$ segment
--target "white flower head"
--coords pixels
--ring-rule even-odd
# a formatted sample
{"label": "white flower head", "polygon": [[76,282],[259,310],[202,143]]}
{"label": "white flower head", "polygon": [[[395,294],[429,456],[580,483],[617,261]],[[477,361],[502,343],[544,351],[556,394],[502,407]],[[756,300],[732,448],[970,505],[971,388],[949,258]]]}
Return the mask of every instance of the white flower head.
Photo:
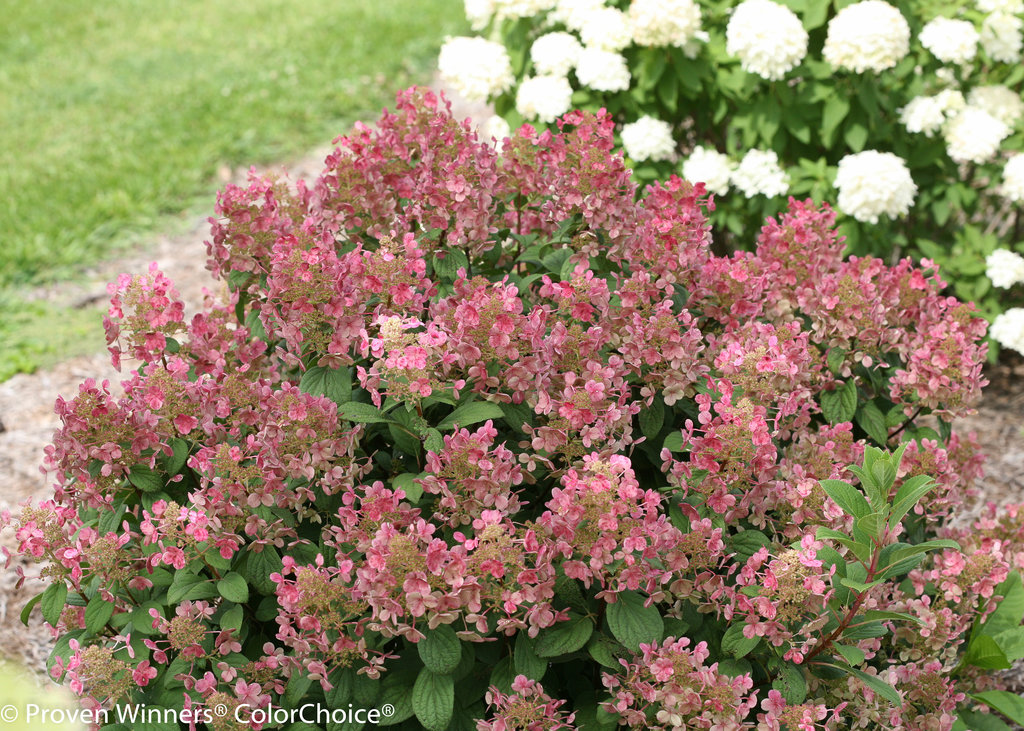
{"label": "white flower head", "polygon": [[786,194],[789,188],[789,178],[779,165],[777,154],[771,150],[760,150],[754,149],[748,151],[733,172],[730,180],[748,199],[760,194],[770,197],[780,196]]}
{"label": "white flower head", "polygon": [[441,79],[452,86],[456,91],[468,100],[486,100],[511,88],[514,81],[509,55],[503,45],[478,37],[454,37],[446,40],[440,51],[438,65]]}
{"label": "white flower head", "polygon": [[628,12],[633,40],[637,45],[657,47],[666,46],[685,47],[699,37],[701,21],[701,10],[698,4],[692,0],[632,0]]}
{"label": "white flower head", "polygon": [[1024,355],[1024,308],[1011,308],[996,317],[989,330],[989,335],[1002,346],[1010,348]]}
{"label": "white flower head", "polygon": [[565,76],[540,76],[524,79],[518,89],[516,97],[516,109],[525,118],[529,120],[536,119],[548,125],[571,109],[572,88]]}
{"label": "white flower head", "polygon": [[973,88],[966,99],[968,105],[982,109],[1009,126],[1014,126],[1024,113],[1024,102],[1021,98],[1020,93],[1014,91],[1003,85],[988,85]]}
{"label": "white flower head", "polygon": [[580,32],[581,39],[586,47],[610,51],[619,51],[631,44],[632,40],[630,28],[626,14],[616,8],[608,7],[601,7],[584,15]]}
{"label": "white flower head", "polygon": [[881,0],[864,0],[843,8],[829,23],[823,53],[824,59],[834,67],[861,73],[868,71],[882,71],[893,67],[909,53],[910,29],[906,20],[897,8]]}
{"label": "white flower head", "polygon": [[900,110],[900,121],[910,133],[922,133],[931,138],[949,119],[964,107],[965,101],[962,93],[957,90],[946,89],[933,96],[920,96],[913,99],[906,106]]}
{"label": "white flower head", "polygon": [[631,77],[626,60],[621,54],[598,49],[584,48],[580,54],[576,69],[576,76],[581,85],[597,91],[623,91],[629,88]]}
{"label": "white flower head", "polygon": [[1018,16],[1003,12],[995,12],[985,17],[982,23],[980,34],[980,42],[983,49],[990,58],[997,62],[1011,64],[1020,62],[1022,55],[1022,45],[1024,41],[1022,34],[1022,28],[1024,21]]}
{"label": "white flower head", "polygon": [[1012,14],[1024,12],[1024,0],[978,0],[977,5],[978,9],[987,13],[1001,13]]}
{"label": "white flower head", "polygon": [[905,215],[912,205],[917,192],[917,188],[903,159],[892,153],[870,150],[848,155],[839,160],[835,184],[838,190],[837,204],[839,209],[861,222],[877,223],[880,216],[884,215],[893,218]]}
{"label": "white flower head", "polygon": [[718,195],[723,195],[728,192],[732,176],[737,164],[726,155],[713,149],[696,146],[683,164],[681,172],[684,179],[693,183],[703,182],[709,192]]}
{"label": "white flower head", "polygon": [[566,76],[577,64],[582,47],[576,37],[569,33],[563,32],[552,32],[541,36],[535,40],[531,47],[530,56],[535,70],[538,74],[560,76]]}
{"label": "white flower head", "polygon": [[734,11],[728,23],[726,33],[728,53],[739,57],[743,69],[769,80],[778,80],[803,60],[807,52],[808,36],[800,20],[793,11],[770,0],[745,0]]}
{"label": "white flower head", "polygon": [[1017,203],[1024,201],[1024,153],[1018,153],[1009,158],[1003,168],[1002,184],[999,191],[1007,200]]}
{"label": "white flower head", "polygon": [[496,147],[501,148],[504,140],[511,137],[511,129],[509,124],[502,116],[496,115],[492,115],[482,123],[479,128],[479,134],[481,139],[488,142],[493,139]]}
{"label": "white flower head", "polygon": [[464,9],[466,17],[470,24],[471,29],[478,32],[484,29],[490,22],[496,11],[496,5],[495,0],[464,0]]}
{"label": "white flower head", "polygon": [[628,157],[635,161],[640,162],[647,160],[660,161],[671,159],[675,152],[676,146],[671,127],[667,122],[646,115],[634,122],[623,125],[621,132],[622,145]]}
{"label": "white flower head", "polygon": [[1024,257],[1017,253],[1009,250],[1000,248],[993,251],[986,259],[986,274],[996,288],[1009,288],[1017,284],[1024,283]]}
{"label": "white flower head", "polygon": [[973,60],[976,54],[980,36],[974,25],[969,21],[938,17],[928,22],[922,29],[919,35],[919,42],[943,63],[965,64]]}
{"label": "white flower head", "polygon": [[552,9],[555,5],[555,0],[494,0],[495,8],[495,15],[499,18],[509,18],[513,19],[534,17]]}
{"label": "white flower head", "polygon": [[549,16],[552,21],[560,23],[570,30],[580,31],[588,14],[604,6],[604,0],[558,0]]}
{"label": "white flower head", "polygon": [[984,163],[994,158],[1003,139],[1010,134],[1010,127],[983,109],[967,106],[949,121],[944,128],[944,136],[949,156],[958,163],[972,162],[977,163]]}

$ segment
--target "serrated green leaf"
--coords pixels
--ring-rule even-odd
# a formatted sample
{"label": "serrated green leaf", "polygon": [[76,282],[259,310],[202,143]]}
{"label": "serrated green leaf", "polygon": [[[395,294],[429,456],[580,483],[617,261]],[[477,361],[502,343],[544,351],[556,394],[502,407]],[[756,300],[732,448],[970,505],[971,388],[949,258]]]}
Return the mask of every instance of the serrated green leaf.
{"label": "serrated green leaf", "polygon": [[511,656],[506,656],[494,665],[489,681],[489,686],[495,686],[500,691],[507,694],[511,692],[511,685],[515,675],[513,660]]}
{"label": "serrated green leaf", "polygon": [[833,540],[846,547],[853,552],[856,557],[862,561],[870,560],[871,546],[865,543],[861,543],[841,532],[826,528],[818,528],[816,534],[817,540]]}
{"label": "serrated green leaf", "polygon": [[90,633],[97,634],[104,628],[110,619],[114,609],[114,604],[101,598],[100,596],[96,596],[87,603],[85,611],[85,627]]}
{"label": "serrated green leaf", "polygon": [[820,393],[822,412],[831,425],[852,421],[857,410],[857,388],[856,383],[852,378],[834,391],[824,391]]}
{"label": "serrated green leaf", "polygon": [[40,607],[44,620],[51,625],[56,626],[66,605],[68,593],[67,585],[62,580],[50,585],[42,594],[40,600]]}
{"label": "serrated green leaf", "polygon": [[270,578],[270,574],[280,572],[283,566],[281,559],[275,548],[268,546],[264,546],[263,550],[258,553],[251,551],[247,555],[245,575],[251,586],[262,594],[268,595],[274,593],[277,585]]}
{"label": "serrated green leaf", "polygon": [[128,479],[130,483],[144,493],[152,493],[161,491],[165,486],[164,478],[162,474],[154,471],[147,466],[143,465],[135,465],[129,470]]}
{"label": "serrated green leaf", "polygon": [[609,627],[616,639],[633,652],[639,652],[641,642],[647,644],[660,642],[664,635],[664,622],[656,606],[645,607],[643,597],[635,591],[624,591],[619,593],[616,602],[608,605],[606,612]]}
{"label": "serrated green leaf", "polygon": [[905,567],[910,559],[920,556],[929,551],[947,548],[959,549],[959,544],[955,541],[947,539],[935,539],[910,546],[906,546],[893,552],[889,558],[889,564],[885,566],[880,566],[879,578],[886,579],[901,575],[910,569]]}
{"label": "serrated green leaf", "polygon": [[803,671],[792,664],[786,663],[780,668],[779,673],[772,681],[772,687],[779,692],[788,704],[797,705],[803,703],[807,696],[807,683]]}
{"label": "serrated green leaf", "polygon": [[244,619],[244,611],[242,605],[236,605],[230,608],[221,616],[219,624],[223,630],[239,630],[242,626]]}
{"label": "serrated green leaf", "polygon": [[440,453],[444,450],[444,442],[443,437],[437,429],[431,428],[426,429],[426,435],[424,441],[424,449],[429,452]]}
{"label": "serrated green leaf", "polygon": [[664,423],[665,413],[665,408],[660,398],[655,398],[651,405],[641,410],[638,416],[641,432],[649,439],[654,439],[660,432]]}
{"label": "serrated green leaf", "polygon": [[951,731],[1011,731],[1011,728],[995,714],[977,712],[962,708],[958,709],[958,718],[954,723]]}
{"label": "serrated green leaf", "polygon": [[416,481],[421,475],[410,473],[403,473],[392,479],[392,488],[401,489],[405,494],[407,499],[414,505],[418,503],[423,493],[423,487]]}
{"label": "serrated green leaf", "polygon": [[1017,724],[1024,724],[1024,698],[1016,694],[1005,691],[992,690],[970,695],[971,697],[997,711]]}
{"label": "serrated green leaf", "polygon": [[822,125],[821,129],[822,139],[826,147],[831,147],[835,132],[846,117],[850,109],[850,102],[843,94],[830,94],[825,101],[822,113]]}
{"label": "serrated green leaf", "polygon": [[827,364],[830,371],[837,376],[839,375],[847,353],[843,348],[837,346],[832,348],[828,351],[827,358]]}
{"label": "serrated green leaf", "polygon": [[573,617],[570,612],[570,619],[541,631],[535,642],[534,649],[537,655],[542,658],[551,658],[572,653],[584,647],[591,636],[593,631],[593,622],[587,617]]}
{"label": "serrated green leaf", "polygon": [[854,519],[854,530],[863,532],[866,536],[876,539],[881,539],[885,526],[885,514],[880,512],[872,512],[867,515]]}
{"label": "serrated green leaf", "polygon": [[867,402],[857,410],[855,418],[856,423],[880,446],[885,446],[888,440],[888,433],[885,423],[885,418],[877,406],[872,402]]}
{"label": "serrated green leaf", "polygon": [[239,604],[243,604],[248,601],[249,595],[249,591],[248,584],[243,576],[235,572],[230,572],[217,582],[217,591],[224,599]]}
{"label": "serrated green leaf", "polygon": [[20,614],[20,621],[24,626],[28,626],[31,614],[36,605],[40,603],[43,594],[40,593],[30,599],[23,608]]}
{"label": "serrated green leaf", "polygon": [[822,488],[835,503],[849,515],[859,518],[869,515],[872,511],[863,494],[856,488],[844,481],[828,479],[818,481]]}
{"label": "serrated green leaf", "polygon": [[338,410],[341,417],[342,418],[355,423],[391,423],[393,420],[382,413],[382,411],[373,405],[360,402],[351,401],[340,405]]}
{"label": "serrated green leaf", "polygon": [[735,658],[739,659],[750,653],[758,644],[761,641],[759,637],[746,638],[743,634],[743,630],[746,625],[742,622],[738,622],[730,625],[726,631],[722,638],[721,645],[722,651],[729,654]]}
{"label": "serrated green leaf", "polygon": [[889,630],[880,622],[876,621],[868,621],[863,623],[855,624],[847,628],[843,633],[843,637],[850,640],[871,639],[869,638],[883,637],[889,634]]}
{"label": "serrated green leaf", "polygon": [[463,405],[456,409],[437,425],[437,429],[443,431],[457,427],[464,427],[488,420],[504,418],[504,411],[496,404],[483,401],[475,401]]}
{"label": "serrated green leaf", "polygon": [[417,677],[412,692],[412,707],[417,719],[429,731],[445,731],[454,711],[454,681],[451,676],[434,673],[427,668],[423,668]]}
{"label": "serrated green leaf", "polygon": [[898,691],[890,684],[875,676],[841,662],[831,663],[831,664],[858,678],[878,695],[884,698],[894,705],[898,706],[902,705],[902,699]]}
{"label": "serrated green leaf", "polygon": [[351,402],[352,394],[352,369],[348,367],[332,368],[313,366],[304,373],[299,384],[300,391],[315,396],[325,396],[340,406]]}
{"label": "serrated green leaf", "polygon": [[183,439],[177,438],[171,438],[168,443],[172,450],[172,456],[163,455],[161,461],[164,471],[169,475],[177,475],[185,465],[189,452],[188,444]]}
{"label": "serrated green leaf", "polygon": [[755,553],[763,547],[770,545],[771,541],[763,532],[756,530],[745,530],[731,536],[727,540],[727,551],[735,555],[734,560],[739,563],[744,563]]}
{"label": "serrated green leaf", "polygon": [[839,580],[842,585],[852,589],[857,592],[861,593],[865,592],[882,583],[885,580],[879,579],[874,580],[871,582],[863,582],[845,578],[844,578]]}
{"label": "serrated green leaf", "polygon": [[448,674],[454,671],[459,664],[462,654],[462,644],[455,632],[450,625],[439,625],[435,630],[426,630],[424,638],[416,644],[420,658],[427,669],[436,674]]}
{"label": "serrated green leaf", "polygon": [[852,666],[858,666],[864,663],[866,656],[864,651],[854,646],[835,644],[832,647]]}
{"label": "serrated green leaf", "polygon": [[600,664],[605,667],[617,670],[621,668],[618,658],[620,654],[625,654],[625,648],[620,644],[602,634],[595,634],[587,644],[587,650],[591,657]]}
{"label": "serrated green leaf", "polygon": [[894,529],[922,498],[926,494],[937,485],[928,475],[917,475],[904,481],[898,490],[893,500],[893,504],[888,523],[890,529]]}
{"label": "serrated green leaf", "polygon": [[909,621],[919,624],[924,625],[924,620],[912,614],[883,610],[867,610],[864,614],[865,619],[872,621],[898,620]]}
{"label": "serrated green leaf", "polygon": [[460,268],[464,269],[468,268],[468,260],[464,252],[456,248],[448,248],[443,251],[444,256],[435,255],[432,262],[435,274],[443,279],[454,281]]}
{"label": "serrated green leaf", "polygon": [[547,671],[548,661],[539,657],[536,653],[533,645],[535,641],[525,632],[518,632],[516,638],[513,656],[513,663],[516,673],[524,675],[533,680],[540,681]]}
{"label": "serrated green leaf", "polygon": [[670,451],[671,452],[680,453],[684,451],[683,446],[683,436],[682,432],[671,432],[664,440],[662,448]]}
{"label": "serrated green leaf", "polygon": [[1010,668],[1013,664],[993,637],[983,634],[975,637],[971,640],[963,659],[964,663],[985,669],[993,670]]}

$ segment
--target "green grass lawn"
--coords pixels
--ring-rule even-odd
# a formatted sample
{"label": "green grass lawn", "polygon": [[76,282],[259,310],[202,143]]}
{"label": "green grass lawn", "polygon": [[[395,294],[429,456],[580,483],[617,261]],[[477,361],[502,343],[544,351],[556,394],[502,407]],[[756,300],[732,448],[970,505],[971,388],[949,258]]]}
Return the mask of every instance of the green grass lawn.
{"label": "green grass lawn", "polygon": [[168,217],[206,200],[212,211],[217,169],[283,160],[330,141],[358,119],[374,120],[400,87],[429,81],[442,37],[466,31],[461,0],[246,0],[178,0],[168,4],[143,0],[34,0],[4,4],[4,21],[0,26],[0,286],[7,291],[0,299],[0,379],[45,359],[44,353],[57,349],[38,337],[38,318],[54,315],[45,308],[20,308],[17,288],[72,277],[82,266],[109,256],[143,233],[168,225]]}

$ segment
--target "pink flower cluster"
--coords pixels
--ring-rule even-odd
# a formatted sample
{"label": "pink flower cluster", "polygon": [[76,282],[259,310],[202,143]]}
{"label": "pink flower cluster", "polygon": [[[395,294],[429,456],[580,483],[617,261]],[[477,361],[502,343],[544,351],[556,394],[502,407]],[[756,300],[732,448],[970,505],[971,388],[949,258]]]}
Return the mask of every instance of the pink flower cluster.
{"label": "pink flower cluster", "polygon": [[[62,423],[46,456],[57,483],[55,498],[13,520],[22,554],[50,564],[46,575],[69,588],[70,607],[46,608],[56,634],[77,637],[53,667],[84,696],[108,704],[144,685],[190,704],[260,705],[307,692],[375,699],[379,684],[414,667],[441,634],[459,639],[467,709],[485,698],[492,708],[479,729],[572,728],[581,716],[559,698],[579,685],[578,670],[607,650],[601,704],[634,728],[778,729],[856,727],[859,710],[893,728],[948,728],[950,709],[963,700],[963,677],[948,674],[973,625],[997,606],[999,581],[1024,565],[1024,511],[987,512],[972,532],[948,527],[981,470],[974,440],[926,429],[914,418],[932,413],[947,421],[969,411],[982,386],[983,320],[947,296],[932,265],[843,257],[830,208],[791,200],[789,213],[763,227],[753,252],[712,253],[704,188],[673,178],[636,195],[605,114],[569,113],[555,132],[521,128],[498,154],[427,90],[409,90],[375,128],[361,126],[328,156],[322,176],[308,185],[258,178],[220,194],[209,247],[209,268],[231,292],[186,322],[178,296],[160,271],[117,281],[107,328],[112,354],[139,359],[117,398],[109,385],[86,381],[76,398],[56,402]],[[860,679],[832,680],[809,673],[807,701],[789,704],[768,678],[767,656],[801,671],[813,661],[839,589],[818,529],[851,530],[852,518],[825,494],[820,479],[850,479],[868,444],[892,447],[912,436],[897,482],[928,473],[940,485],[911,517],[928,536],[955,537],[962,545],[930,556],[903,581],[887,581],[865,592],[864,609],[914,613],[924,626],[889,622],[890,635],[850,641],[869,669],[893,682],[906,702],[892,713]],[[656,642],[628,643],[606,617],[638,598],[669,624]],[[711,643],[681,636],[680,621],[715,638],[728,628],[760,649],[759,666],[725,668]],[[852,398],[838,420],[826,406],[841,388]],[[546,674],[510,680],[524,661]]]}

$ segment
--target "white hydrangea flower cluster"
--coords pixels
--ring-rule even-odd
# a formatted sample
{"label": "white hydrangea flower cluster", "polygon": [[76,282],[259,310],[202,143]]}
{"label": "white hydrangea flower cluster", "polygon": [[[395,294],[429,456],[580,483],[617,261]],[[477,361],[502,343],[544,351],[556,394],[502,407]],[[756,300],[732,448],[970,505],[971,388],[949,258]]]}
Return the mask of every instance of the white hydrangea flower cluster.
{"label": "white hydrangea flower cluster", "polygon": [[1012,14],[1024,12],[1024,0],[977,0],[977,8],[983,12],[990,13],[1005,13]]}
{"label": "white hydrangea flower cluster", "polygon": [[538,74],[545,75],[566,76],[577,65],[582,47],[574,35],[566,32],[552,32],[538,37],[531,46],[530,56],[534,69]]}
{"label": "white hydrangea flower cluster", "polygon": [[1011,308],[997,316],[993,322],[989,331],[990,336],[1001,345],[1015,350],[1024,355],[1024,308]]}
{"label": "white hydrangea flower cluster", "polygon": [[958,163],[984,163],[994,158],[1002,141],[1009,135],[1011,130],[1006,124],[983,109],[968,105],[946,124],[943,134],[949,156]]}
{"label": "white hydrangea flower cluster", "polygon": [[868,71],[882,71],[893,67],[909,53],[910,29],[906,20],[897,8],[881,0],[864,0],[843,8],[829,23],[823,53],[824,59],[834,67],[861,73]]}
{"label": "white hydrangea flower cluster", "polygon": [[656,161],[670,160],[674,155],[676,146],[671,127],[667,122],[646,115],[634,122],[623,125],[621,132],[622,145],[628,157],[638,162],[649,160]]}
{"label": "white hydrangea flower cluster", "polygon": [[1018,153],[1009,158],[1003,169],[1002,184],[1000,190],[1001,194],[1007,199],[1012,202],[1020,202],[1024,201],[1024,153]]}
{"label": "white hydrangea flower cluster", "polygon": [[747,152],[732,173],[730,182],[738,188],[748,199],[760,194],[770,197],[785,195],[789,188],[789,181],[788,177],[779,164],[778,157],[774,151],[752,149]]}
{"label": "white hydrangea flower cluster", "polygon": [[568,29],[576,31],[581,30],[589,14],[604,7],[604,0],[557,0],[553,10],[548,17],[553,21],[565,25]]}
{"label": "white hydrangea flower cluster", "polygon": [[1024,21],[1017,15],[1004,12],[994,12],[984,18],[980,32],[980,43],[986,54],[994,61],[1009,64],[1017,63],[1021,61],[1024,38],[1022,31]]}
{"label": "white hydrangea flower cluster", "polygon": [[996,288],[1009,288],[1017,284],[1024,283],[1024,257],[1017,253],[1009,250],[1000,248],[993,251],[986,259],[986,274]]}
{"label": "white hydrangea flower cluster", "polygon": [[685,47],[700,36],[701,8],[692,0],[632,0],[628,11],[630,27],[633,40],[637,45],[655,47],[670,46]]}
{"label": "white hydrangea flower cluster", "polygon": [[486,140],[494,139],[496,145],[500,150],[503,140],[511,137],[511,129],[509,124],[501,115],[492,115],[481,124],[478,131],[481,139]]}
{"label": "white hydrangea flower cluster", "polygon": [[913,204],[917,192],[917,188],[903,159],[892,153],[869,150],[845,156],[839,161],[835,185],[838,190],[837,206],[840,210],[862,222],[877,223],[880,216],[884,215],[893,218],[905,215]]}
{"label": "white hydrangea flower cluster", "polygon": [[632,37],[627,15],[617,8],[603,7],[594,10],[586,14],[579,32],[585,47],[609,51],[620,51],[632,43]]}
{"label": "white hydrangea flower cluster", "polygon": [[591,48],[584,48],[579,55],[576,71],[576,76],[581,85],[597,91],[623,91],[629,88],[631,76],[625,57],[618,53]]}
{"label": "white hydrangea flower cluster", "polygon": [[973,60],[976,54],[980,36],[973,23],[969,21],[938,17],[925,24],[919,35],[919,42],[937,58],[945,63],[965,64]]}
{"label": "white hydrangea flower cluster", "polygon": [[468,100],[486,100],[490,96],[499,94],[511,88],[514,82],[510,59],[504,45],[478,37],[453,37],[447,39],[440,51],[438,65],[441,79],[452,86],[456,91]]}
{"label": "white hydrangea flower cluster", "polygon": [[682,166],[681,172],[684,179],[693,183],[704,182],[708,191],[717,195],[723,195],[728,192],[733,174],[737,166],[728,156],[713,149],[697,146],[693,150]]}
{"label": "white hydrangea flower cluster", "polygon": [[473,31],[482,31],[490,22],[495,13],[496,7],[495,0],[464,0],[464,9],[466,17]]}
{"label": "white hydrangea flower cluster", "polygon": [[792,10],[770,0],[745,0],[734,11],[728,23],[726,32],[727,52],[740,58],[742,69],[769,80],[778,80],[803,60],[807,52],[808,36],[800,20]]}
{"label": "white hydrangea flower cluster", "polygon": [[1024,113],[1024,102],[1021,98],[1020,93],[1014,91],[1003,85],[988,85],[973,88],[967,98],[967,104],[983,110],[1010,127],[1014,126]]}
{"label": "white hydrangea flower cluster", "polygon": [[533,17],[555,8],[555,0],[493,0],[495,7],[495,15],[499,18],[509,18],[513,19]]}
{"label": "white hydrangea flower cluster", "polygon": [[537,120],[548,125],[571,109],[572,88],[566,77],[546,75],[525,78],[521,83],[516,93],[516,109],[527,120]]}
{"label": "white hydrangea flower cluster", "polygon": [[962,93],[957,90],[945,90],[933,96],[920,96],[915,98],[900,110],[900,121],[910,133],[923,133],[930,138],[942,128],[944,124],[958,112],[963,109],[966,103]]}

